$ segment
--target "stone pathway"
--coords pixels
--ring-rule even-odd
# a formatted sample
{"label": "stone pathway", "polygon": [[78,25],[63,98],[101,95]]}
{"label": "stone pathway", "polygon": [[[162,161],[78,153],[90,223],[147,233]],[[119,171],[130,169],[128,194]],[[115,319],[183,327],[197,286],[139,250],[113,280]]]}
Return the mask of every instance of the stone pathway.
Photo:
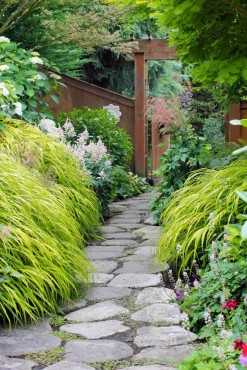
{"label": "stone pathway", "polygon": [[[174,296],[172,291],[163,287],[160,278],[160,272],[165,270],[169,267],[152,262],[155,252],[155,245],[159,237],[159,227],[146,225],[148,217],[148,205],[151,195],[145,194],[138,197],[112,204],[111,209],[113,216],[103,227],[104,238],[103,242],[93,242],[86,250],[89,259],[97,271],[92,275],[93,286],[86,292],[85,298],[78,300],[64,308],[64,318],[59,326],[52,329],[48,321],[38,325],[32,325],[15,329],[11,332],[4,330],[0,331],[0,370],[42,370],[83,370],[90,369],[111,370],[115,369],[134,370],[175,370],[178,363],[194,349],[192,344],[196,337],[193,333],[187,331],[180,326],[180,311],[178,305],[170,302]],[[44,365],[49,358],[53,365]]]}

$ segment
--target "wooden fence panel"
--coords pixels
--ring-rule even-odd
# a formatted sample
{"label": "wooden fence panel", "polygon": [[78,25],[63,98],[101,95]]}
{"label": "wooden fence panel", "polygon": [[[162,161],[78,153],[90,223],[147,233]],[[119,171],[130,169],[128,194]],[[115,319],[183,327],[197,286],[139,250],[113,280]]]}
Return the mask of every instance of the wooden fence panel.
{"label": "wooden fence panel", "polygon": [[[60,111],[68,112],[75,108],[81,109],[83,106],[87,106],[91,108],[101,108],[110,104],[119,105],[122,115],[118,126],[126,130],[132,141],[133,145],[135,145],[135,102],[134,100],[113,92],[74,78],[68,76],[64,74],[59,74],[62,78],[61,82],[65,84],[61,91],[61,95],[59,100],[59,104],[57,104],[48,98],[47,101],[51,110],[56,114]],[[134,158],[130,169],[134,170]]]}
{"label": "wooden fence panel", "polygon": [[230,120],[237,119],[242,119],[247,118],[247,102],[242,102],[238,104],[233,105],[226,117],[226,126],[225,124],[226,129],[225,133],[226,141],[239,143],[239,140],[243,140],[247,141],[247,128],[240,126],[234,126],[229,124]]}

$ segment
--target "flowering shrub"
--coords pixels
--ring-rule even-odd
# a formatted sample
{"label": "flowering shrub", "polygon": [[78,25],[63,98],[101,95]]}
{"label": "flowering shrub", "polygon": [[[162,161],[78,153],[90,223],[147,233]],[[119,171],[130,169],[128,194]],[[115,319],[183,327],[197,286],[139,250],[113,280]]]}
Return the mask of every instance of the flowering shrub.
{"label": "flowering shrub", "polygon": [[[118,107],[113,109],[113,107],[109,105],[109,109],[92,109],[84,107],[80,110],[76,109],[68,113],[60,113],[55,121],[60,125],[68,118],[73,122],[74,128],[77,134],[78,135],[87,129],[92,141],[97,142],[99,136],[112,158],[112,164],[121,165],[127,169],[131,160],[133,152],[133,147],[130,139],[124,129],[119,128],[117,125],[120,117],[120,113]],[[115,115],[112,115],[113,110]]]}
{"label": "flowering shrub", "polygon": [[108,153],[107,149],[100,138],[95,142],[91,141],[91,138],[87,129],[77,135],[74,127],[72,123],[68,118],[61,127],[57,127],[55,121],[48,119],[42,119],[38,126],[42,131],[52,136],[57,138],[66,144],[69,149],[75,154],[83,170],[88,174],[89,174],[94,181],[94,188],[100,204],[101,213],[106,217],[108,213],[108,205],[111,199],[112,193],[111,186],[112,176],[112,167],[111,158]]}
{"label": "flowering shrub", "polygon": [[21,48],[18,44],[12,42],[7,38],[1,35],[0,40],[0,119],[9,118],[22,118],[29,122],[35,122],[38,118],[50,115],[47,109],[47,104],[42,100],[49,92],[51,98],[57,102],[58,100],[57,96],[52,93],[61,83],[58,80],[59,76],[51,73],[49,77],[43,72],[39,70],[41,66],[49,67],[49,62],[45,59],[40,57],[37,52],[27,51]]}

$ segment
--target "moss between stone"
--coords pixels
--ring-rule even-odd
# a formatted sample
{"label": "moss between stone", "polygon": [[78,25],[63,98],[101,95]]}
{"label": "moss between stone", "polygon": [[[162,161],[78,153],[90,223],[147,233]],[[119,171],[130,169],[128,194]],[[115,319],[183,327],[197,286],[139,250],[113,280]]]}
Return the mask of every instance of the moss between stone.
{"label": "moss between stone", "polygon": [[175,367],[174,370],[178,364],[177,362],[171,361],[152,361],[148,362],[138,361],[132,361],[124,360],[120,361],[112,360],[108,360],[108,361],[93,363],[88,364],[88,365],[93,367],[97,370],[103,370],[101,369],[108,370],[113,370],[134,366],[139,366],[146,365],[144,366],[151,365],[159,365],[170,366]]}
{"label": "moss between stone", "polygon": [[52,350],[42,351],[35,353],[30,354],[25,357],[26,360],[32,360],[39,364],[46,365],[46,366],[51,365],[63,360],[64,350],[65,350],[64,347],[60,347]]}

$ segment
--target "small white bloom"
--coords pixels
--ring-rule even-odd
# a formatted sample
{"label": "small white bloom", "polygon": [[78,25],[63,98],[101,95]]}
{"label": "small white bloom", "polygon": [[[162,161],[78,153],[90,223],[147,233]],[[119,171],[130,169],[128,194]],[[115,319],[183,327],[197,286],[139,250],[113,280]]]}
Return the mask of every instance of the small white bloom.
{"label": "small white bloom", "polygon": [[205,312],[204,315],[204,320],[206,325],[211,325],[213,322],[211,316],[209,312]]}
{"label": "small white bloom", "polygon": [[189,318],[186,312],[182,312],[180,317],[181,319],[181,324],[184,329],[188,329],[189,327]]}
{"label": "small white bloom", "polygon": [[112,164],[110,160],[106,160],[105,163],[105,167],[107,168],[111,167]]}
{"label": "small white bloom", "polygon": [[201,287],[199,282],[198,282],[196,279],[193,283],[194,288],[196,289],[200,289],[200,287]]}
{"label": "small white bloom", "polygon": [[51,72],[50,77],[56,80],[60,80],[62,78],[60,76],[54,73],[52,73]]}
{"label": "small white bloom", "polygon": [[225,318],[223,314],[219,314],[218,316],[217,325],[219,328],[223,328],[225,323]]}
{"label": "small white bloom", "polygon": [[0,71],[3,72],[1,71],[6,71],[10,69],[11,68],[7,65],[0,65]]}
{"label": "small white bloom", "polygon": [[233,364],[229,366],[229,370],[237,370],[237,367]]}
{"label": "small white bloom", "polygon": [[41,64],[42,65],[43,64],[43,60],[41,58],[37,57],[31,57],[30,60],[33,64]]}
{"label": "small white bloom", "polygon": [[0,42],[3,42],[10,43],[10,39],[6,37],[2,36],[0,36]]}
{"label": "small white bloom", "polygon": [[63,129],[65,133],[66,136],[69,137],[75,137],[76,135],[76,133],[73,125],[71,121],[67,118],[65,124],[63,125]]}
{"label": "small white bloom", "polygon": [[4,83],[0,83],[0,95],[2,95],[6,97],[10,96],[9,95],[9,91]]}
{"label": "small white bloom", "polygon": [[22,116],[22,104],[19,102],[17,102],[13,104],[15,106],[14,113],[20,116]]}
{"label": "small white bloom", "polygon": [[121,116],[122,116],[122,114],[120,110],[119,106],[114,106],[113,104],[109,104],[111,105],[105,106],[102,108],[106,110],[114,117],[117,118],[118,122],[119,121]]}

